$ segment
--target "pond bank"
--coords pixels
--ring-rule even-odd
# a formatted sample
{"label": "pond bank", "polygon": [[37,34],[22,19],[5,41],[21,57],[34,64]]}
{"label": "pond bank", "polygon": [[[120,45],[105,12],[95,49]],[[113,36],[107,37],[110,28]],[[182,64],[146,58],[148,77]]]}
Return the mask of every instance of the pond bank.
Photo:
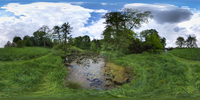
{"label": "pond bank", "polygon": [[98,54],[91,54],[93,53],[87,54],[89,53],[83,54],[84,53],[80,54],[70,54],[67,59],[69,61],[64,64],[67,66],[68,74],[66,77],[67,82],[66,86],[68,87],[75,88],[94,89],[101,90],[108,90],[122,86],[123,84],[131,82],[132,79],[130,75],[128,75],[132,72],[130,71],[121,66],[115,65],[114,63],[106,62],[106,61],[103,57]]}

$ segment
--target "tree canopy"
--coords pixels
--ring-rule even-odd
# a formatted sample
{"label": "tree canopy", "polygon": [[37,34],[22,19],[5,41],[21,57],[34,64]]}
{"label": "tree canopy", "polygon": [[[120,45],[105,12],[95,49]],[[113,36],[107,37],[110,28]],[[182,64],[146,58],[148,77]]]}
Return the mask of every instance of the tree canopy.
{"label": "tree canopy", "polygon": [[13,42],[17,43],[19,40],[23,40],[20,38],[22,37],[16,36],[13,38]]}
{"label": "tree canopy", "polygon": [[179,48],[181,48],[185,45],[185,41],[183,37],[178,37],[176,41],[176,46],[177,44]]}
{"label": "tree canopy", "polygon": [[106,19],[105,25],[106,23],[106,28],[103,33],[102,35],[104,36],[104,42],[107,42],[107,45],[112,45],[114,44],[117,49],[119,56],[119,52],[120,48],[128,47],[128,46],[131,42],[131,38],[135,38],[133,36],[134,32],[132,30],[133,28],[137,28],[141,27],[141,23],[143,22],[147,23],[148,22],[148,18],[152,18],[151,12],[149,11],[142,12],[138,10],[134,9],[125,8],[118,12],[109,12],[102,16]]}
{"label": "tree canopy", "polygon": [[196,48],[197,46],[196,42],[197,42],[196,36],[193,36],[193,37],[189,35],[186,41],[187,47],[190,48]]}

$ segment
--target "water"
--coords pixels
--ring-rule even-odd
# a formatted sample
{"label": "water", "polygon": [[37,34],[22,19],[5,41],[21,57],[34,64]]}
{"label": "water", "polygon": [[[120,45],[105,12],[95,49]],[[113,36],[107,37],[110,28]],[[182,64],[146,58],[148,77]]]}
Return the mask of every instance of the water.
{"label": "water", "polygon": [[105,63],[103,58],[99,58],[95,59],[96,61],[93,60],[93,59],[85,58],[87,59],[83,59],[79,61],[75,60],[76,61],[71,62],[67,69],[68,71],[69,72],[67,77],[66,78],[67,81],[79,83],[80,85],[86,89],[95,89],[100,90],[105,89],[105,79],[104,72],[102,72],[102,70],[105,66]]}
{"label": "water", "polygon": [[123,67],[122,66],[118,66],[113,63],[107,63],[107,60],[100,56],[100,55],[93,53],[87,53],[85,54],[72,54],[68,56],[67,60],[69,60],[64,64],[67,66],[68,74],[66,78],[67,82],[75,83],[80,85],[82,88],[89,89],[105,90],[109,90],[115,88],[117,88],[125,83],[129,83],[132,79],[129,74],[130,70],[129,71]]}

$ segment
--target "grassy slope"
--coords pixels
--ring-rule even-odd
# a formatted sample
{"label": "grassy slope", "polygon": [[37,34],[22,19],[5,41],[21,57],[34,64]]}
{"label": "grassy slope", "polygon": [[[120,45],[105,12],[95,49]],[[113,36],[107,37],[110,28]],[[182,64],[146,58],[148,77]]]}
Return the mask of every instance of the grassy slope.
{"label": "grassy slope", "polygon": [[[38,96],[57,97],[87,96],[104,97],[111,97],[109,96],[119,97],[165,97],[194,96],[199,96],[200,84],[200,65],[197,63],[183,63],[182,60],[175,57],[170,53],[152,54],[147,54],[145,53],[140,55],[136,54],[129,55],[121,57],[116,57],[114,53],[110,58],[113,63],[123,66],[133,70],[134,73],[132,75],[134,78],[130,84],[126,84],[119,89],[115,89],[107,91],[88,90],[84,90],[71,89],[67,87],[63,87],[64,83],[64,79],[67,74],[67,70],[63,67],[61,57],[50,54],[40,58],[23,62],[17,63],[0,63],[0,85],[1,87],[0,92],[0,96],[6,97],[11,96],[25,96],[34,97]],[[105,55],[107,53],[102,53]]]}
{"label": "grassy slope", "polygon": [[35,58],[45,55],[51,51],[51,50],[47,48],[36,47],[32,47],[18,48],[12,47],[10,48],[0,48],[0,61],[13,61],[26,60]]}
{"label": "grassy slope", "polygon": [[[63,86],[63,82],[65,77],[67,73],[66,69],[63,67],[62,60],[60,57],[55,56],[51,53],[44,56],[37,58],[31,60],[15,62],[10,61],[9,63],[7,62],[3,63],[2,61],[0,64],[0,97],[16,96],[21,95],[28,95],[30,92],[31,94],[39,91],[42,85],[42,88],[49,87],[59,87]],[[46,51],[46,48],[40,49],[42,53],[42,50]]]}
{"label": "grassy slope", "polygon": [[189,48],[185,49],[187,48],[184,48],[180,49],[176,49],[169,52],[176,56],[182,58],[189,60],[200,61],[200,48]]}
{"label": "grassy slope", "polygon": [[[128,96],[143,97],[167,97],[171,95],[171,97],[177,97],[185,95],[183,96],[192,96],[199,95],[200,85],[200,79],[199,81],[200,75],[200,67],[199,62],[187,61],[192,63],[190,63],[184,62],[186,60],[175,57],[170,53],[163,53],[159,54],[140,54],[142,55],[134,54],[121,57],[111,57],[112,62],[116,63],[116,64],[124,66],[128,68],[133,69],[134,72],[133,77],[134,75],[134,80],[129,84],[125,85],[122,87],[124,91],[116,90],[116,93],[114,91],[114,94],[118,94],[122,93]],[[182,60],[184,60],[184,61],[183,63]]]}

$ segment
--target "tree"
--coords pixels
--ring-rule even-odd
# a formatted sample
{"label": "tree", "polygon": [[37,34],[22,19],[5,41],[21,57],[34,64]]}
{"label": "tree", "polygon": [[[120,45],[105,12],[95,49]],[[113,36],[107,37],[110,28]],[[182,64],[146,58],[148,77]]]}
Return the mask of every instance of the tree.
{"label": "tree", "polygon": [[30,39],[32,43],[32,46],[36,46],[37,44],[35,39],[34,36],[31,36]]}
{"label": "tree", "polygon": [[146,37],[146,39],[145,43],[148,48],[147,50],[153,53],[154,52],[159,49],[162,49],[163,47],[162,42],[161,44],[161,40],[156,33],[152,34],[151,34]]}
{"label": "tree", "polygon": [[56,39],[53,40],[54,45],[58,45],[59,43],[60,42]]}
{"label": "tree", "polygon": [[11,43],[12,44],[9,40],[4,46],[4,48],[7,47],[11,47]]}
{"label": "tree", "polygon": [[67,45],[67,39],[71,38],[71,34],[70,36],[68,36],[70,33],[72,29],[73,28],[69,25],[68,21],[67,23],[64,23],[61,27],[61,32],[63,33],[62,37],[64,38],[64,44],[65,58],[66,58],[67,47],[70,48],[70,45]]}
{"label": "tree", "polygon": [[96,46],[96,49],[101,49],[101,45],[100,40],[96,39],[93,39],[92,42],[94,42]]}
{"label": "tree", "polygon": [[164,49],[166,45],[166,38],[164,36],[162,39],[161,37],[161,42],[163,46]]}
{"label": "tree", "polygon": [[[131,31],[133,28],[137,28],[141,27],[141,23],[144,22],[144,23],[148,23],[148,18],[152,18],[151,12],[150,11],[146,11],[142,13],[138,10],[125,8],[124,10],[123,8],[121,12],[109,12],[104,15],[103,18],[107,19],[106,20],[105,24],[107,24],[105,29],[102,35],[103,35],[105,40],[110,42],[106,42],[109,44],[112,44],[112,46],[114,41],[114,44],[117,48],[118,54],[119,56],[119,50],[123,45],[123,49],[126,45],[126,47],[132,42],[130,42],[132,37],[133,39],[133,34],[134,32],[131,33]],[[108,40],[108,38],[110,39],[112,40]]]}
{"label": "tree", "polygon": [[161,38],[158,33],[155,29],[147,29],[149,30],[145,30],[141,32],[140,31],[140,36],[142,37],[140,37],[142,40],[143,42],[143,37],[145,39],[144,42],[144,51],[146,51],[155,52],[157,48],[158,49],[164,49],[166,44],[166,40],[163,36],[163,38]]}
{"label": "tree", "polygon": [[90,48],[90,37],[87,35],[86,35],[82,37],[81,45],[81,49],[87,50],[85,49],[89,50]]}
{"label": "tree", "polygon": [[[154,34],[154,33],[158,36],[159,36],[157,31],[154,29],[146,29],[148,30],[144,30],[141,32],[140,33],[141,38],[143,38],[146,40],[146,39],[150,34]],[[143,40],[144,39],[142,39],[142,40]]]}
{"label": "tree", "polygon": [[74,46],[74,38],[70,38],[69,40],[69,44],[73,46]]}
{"label": "tree", "polygon": [[13,42],[17,43],[19,40],[22,40],[21,37],[16,36],[13,38]]}
{"label": "tree", "polygon": [[79,48],[81,48],[82,37],[80,35],[79,37],[75,37],[74,41],[74,45]]}
{"label": "tree", "polygon": [[59,45],[61,42],[61,38],[60,29],[62,29],[58,26],[54,26],[53,30],[54,30],[53,34],[57,34],[57,38],[59,39]]}
{"label": "tree", "polygon": [[95,42],[91,42],[90,50],[92,51],[96,51],[96,47]]}
{"label": "tree", "polygon": [[[51,37],[50,34],[50,32],[53,30],[50,30],[48,26],[43,25],[42,27],[38,29],[39,32],[43,32],[43,37],[42,35],[41,39],[44,43],[44,47],[45,47],[47,39]],[[51,41],[51,43],[52,43],[52,42]]]}
{"label": "tree", "polygon": [[129,52],[129,54],[138,53],[142,53],[143,51],[143,44],[141,40],[137,38],[136,39],[132,39],[132,41],[128,48]]}
{"label": "tree", "polygon": [[29,47],[32,46],[32,43],[30,39],[28,38],[24,40],[23,39],[25,46]]}
{"label": "tree", "polygon": [[23,41],[21,40],[20,39],[17,43],[17,47],[19,48],[23,48],[25,45]]}
{"label": "tree", "polygon": [[179,48],[181,48],[185,45],[185,41],[183,37],[178,37],[176,42],[176,46],[177,44]]}
{"label": "tree", "polygon": [[29,38],[31,37],[27,35],[23,37],[23,40],[31,39]]}
{"label": "tree", "polygon": [[40,46],[44,45],[44,36],[47,34],[45,32],[41,31],[37,31],[33,33],[35,40],[37,45]]}
{"label": "tree", "polygon": [[188,40],[187,38],[186,43],[188,48],[193,48],[197,47],[196,41],[197,42],[196,36],[192,37],[189,35]]}

